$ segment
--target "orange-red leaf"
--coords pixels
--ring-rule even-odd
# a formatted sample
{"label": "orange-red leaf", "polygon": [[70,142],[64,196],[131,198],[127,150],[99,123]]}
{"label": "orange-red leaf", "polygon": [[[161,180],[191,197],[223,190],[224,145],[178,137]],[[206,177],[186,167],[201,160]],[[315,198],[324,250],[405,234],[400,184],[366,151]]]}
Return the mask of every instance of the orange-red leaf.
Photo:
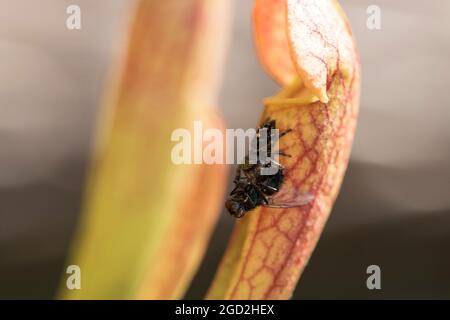
{"label": "orange-red leaf", "polygon": [[[264,28],[260,19],[255,30],[257,40],[267,35],[257,33],[273,28],[283,28],[287,32],[288,50],[282,41],[265,42],[267,45],[258,45],[261,61],[270,72],[284,84],[290,79],[292,70],[288,68],[284,76],[280,75],[277,65],[278,60],[270,52],[288,51],[297,70],[297,78],[276,96],[266,100],[264,113],[260,119],[275,119],[279,130],[293,129],[291,133],[280,139],[280,149],[292,157],[282,159],[282,164],[285,168],[285,179],[280,194],[307,192],[314,196],[314,201],[302,207],[279,209],[259,207],[252,211],[236,224],[232,238],[207,297],[217,299],[285,299],[290,297],[323,229],[340,187],[348,161],[356,125],[360,85],[360,68],[356,46],[348,24],[337,2],[325,0],[256,0],[255,19],[261,10],[257,5],[272,4],[272,8],[284,9],[279,3],[285,1],[287,12],[285,23],[271,24],[273,19],[267,19]],[[281,12],[273,12],[277,17]],[[271,32],[279,34],[280,30]]]}

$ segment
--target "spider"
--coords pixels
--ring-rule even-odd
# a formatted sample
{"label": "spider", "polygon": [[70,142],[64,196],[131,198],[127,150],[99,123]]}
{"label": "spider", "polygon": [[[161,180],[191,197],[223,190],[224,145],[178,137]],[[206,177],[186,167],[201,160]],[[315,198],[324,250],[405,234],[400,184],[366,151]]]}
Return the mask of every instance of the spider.
{"label": "spider", "polygon": [[[301,206],[309,203],[312,199],[312,195],[305,193],[300,193],[291,201],[284,203],[277,203],[273,201],[271,197],[279,191],[283,183],[284,177],[284,167],[279,163],[272,159],[272,154],[277,154],[281,156],[289,157],[291,156],[281,151],[272,152],[272,148],[275,138],[273,133],[276,128],[276,121],[272,119],[267,119],[257,131],[256,140],[256,150],[257,160],[255,164],[250,163],[249,155],[246,156],[244,163],[238,166],[234,182],[235,186],[225,204],[225,206],[231,215],[237,218],[241,218],[248,212],[261,205],[266,207],[277,208],[287,208]],[[267,150],[268,161],[262,162],[260,158],[260,152],[263,147]],[[265,175],[261,174],[263,168],[270,168],[274,169],[275,173]],[[262,138],[262,128],[268,131],[266,142]],[[279,139],[293,130],[289,129],[279,134]],[[255,150],[250,151],[255,152]]]}

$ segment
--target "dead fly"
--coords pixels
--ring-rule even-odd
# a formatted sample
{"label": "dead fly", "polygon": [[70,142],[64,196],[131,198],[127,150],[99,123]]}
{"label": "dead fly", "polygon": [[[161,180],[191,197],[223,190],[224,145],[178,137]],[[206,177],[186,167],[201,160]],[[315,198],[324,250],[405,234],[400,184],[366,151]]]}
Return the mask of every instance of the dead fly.
{"label": "dead fly", "polygon": [[[309,203],[312,200],[313,196],[307,193],[291,192],[291,199],[285,200],[281,203],[277,203],[273,200],[273,196],[279,191],[283,183],[284,177],[284,167],[273,159],[271,155],[290,156],[280,151],[272,152],[272,148],[277,141],[276,140],[291,132],[291,129],[281,132],[277,138],[276,121],[268,119],[257,131],[256,137],[256,144],[254,143],[249,155],[245,157],[244,164],[239,165],[234,181],[235,187],[232,191],[225,205],[230,214],[237,218],[241,218],[248,212],[260,205],[273,208],[286,208],[302,206]],[[252,155],[256,155],[256,161],[250,161]],[[261,174],[265,171],[274,173],[268,174]],[[263,150],[267,156],[264,160]]]}

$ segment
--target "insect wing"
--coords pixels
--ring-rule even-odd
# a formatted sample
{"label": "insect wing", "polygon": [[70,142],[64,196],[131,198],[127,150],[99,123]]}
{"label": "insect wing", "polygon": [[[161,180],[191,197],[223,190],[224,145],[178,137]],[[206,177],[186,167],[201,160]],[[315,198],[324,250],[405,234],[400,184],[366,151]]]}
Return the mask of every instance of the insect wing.
{"label": "insect wing", "polygon": [[307,205],[314,200],[314,196],[310,193],[297,191],[295,190],[290,190],[290,191],[277,194],[273,196],[268,199],[269,200],[267,204],[262,204],[266,207],[275,208],[288,208],[299,207]]}

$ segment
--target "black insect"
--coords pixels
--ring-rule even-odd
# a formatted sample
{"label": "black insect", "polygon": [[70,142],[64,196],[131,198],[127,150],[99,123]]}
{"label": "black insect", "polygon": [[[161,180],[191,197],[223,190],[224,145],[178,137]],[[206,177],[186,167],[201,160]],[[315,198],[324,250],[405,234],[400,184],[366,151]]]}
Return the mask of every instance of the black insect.
{"label": "black insect", "polygon": [[[277,203],[273,200],[273,196],[279,191],[283,183],[284,177],[284,167],[273,159],[271,155],[290,156],[280,151],[271,152],[276,141],[276,137],[274,133],[276,128],[276,120],[267,119],[257,131],[254,146],[257,150],[251,149],[250,151],[256,154],[256,160],[251,163],[249,155],[246,156],[243,164],[239,165],[234,181],[235,187],[232,191],[225,205],[230,214],[237,218],[241,218],[248,212],[260,205],[273,208],[287,208],[301,206],[309,203],[312,199],[312,194],[291,192],[290,199],[286,199],[281,203]],[[261,174],[263,168],[270,168],[275,169],[273,174]],[[293,130],[289,129],[280,133],[278,137],[279,139]],[[262,159],[261,152],[263,149],[267,156],[266,159]],[[263,134],[263,128],[266,134]]]}

